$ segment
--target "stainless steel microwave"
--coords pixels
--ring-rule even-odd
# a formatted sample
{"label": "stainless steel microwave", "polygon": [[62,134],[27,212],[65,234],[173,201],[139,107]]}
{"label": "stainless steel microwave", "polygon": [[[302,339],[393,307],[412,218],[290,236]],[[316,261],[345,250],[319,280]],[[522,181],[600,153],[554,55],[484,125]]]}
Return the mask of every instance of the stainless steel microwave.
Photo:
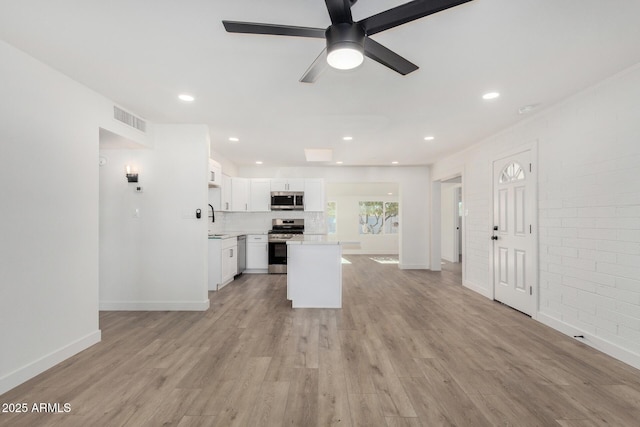
{"label": "stainless steel microwave", "polygon": [[270,203],[271,210],[304,210],[304,192],[295,192],[286,191],[282,192],[271,192],[271,205]]}

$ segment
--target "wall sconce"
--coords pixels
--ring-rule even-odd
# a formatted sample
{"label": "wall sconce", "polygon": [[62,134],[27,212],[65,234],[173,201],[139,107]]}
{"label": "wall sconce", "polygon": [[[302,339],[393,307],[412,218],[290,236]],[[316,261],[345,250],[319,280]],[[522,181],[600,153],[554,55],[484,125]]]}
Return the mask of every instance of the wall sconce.
{"label": "wall sconce", "polygon": [[129,165],[126,165],[125,168],[127,181],[130,183],[134,182],[138,182],[138,169]]}

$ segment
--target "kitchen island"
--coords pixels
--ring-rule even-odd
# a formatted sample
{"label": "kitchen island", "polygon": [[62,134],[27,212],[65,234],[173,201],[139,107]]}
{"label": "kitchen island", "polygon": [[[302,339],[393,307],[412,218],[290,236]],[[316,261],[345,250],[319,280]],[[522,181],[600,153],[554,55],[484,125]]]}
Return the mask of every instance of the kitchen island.
{"label": "kitchen island", "polygon": [[342,308],[342,246],[340,242],[328,240],[325,235],[301,235],[293,238],[287,242],[287,299],[292,300],[292,308]]}

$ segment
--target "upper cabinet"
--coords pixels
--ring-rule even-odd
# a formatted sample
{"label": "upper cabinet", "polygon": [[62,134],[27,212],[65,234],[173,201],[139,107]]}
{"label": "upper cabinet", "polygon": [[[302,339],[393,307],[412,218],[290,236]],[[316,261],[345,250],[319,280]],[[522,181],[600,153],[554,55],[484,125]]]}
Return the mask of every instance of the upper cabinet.
{"label": "upper cabinet", "polygon": [[[220,184],[210,186],[215,195],[211,197],[216,210],[224,212],[271,212],[271,191],[297,191],[304,192],[304,210],[312,212],[325,212],[325,187],[323,179],[279,179],[257,178],[252,179],[237,177],[232,177],[219,173],[217,178]],[[218,193],[220,202],[218,207]]]}
{"label": "upper cabinet", "polygon": [[220,198],[221,196],[220,203],[220,211],[231,211],[232,206],[231,205],[232,202],[231,197],[231,186],[232,178],[228,176],[223,174],[221,180],[222,184],[221,185]]}
{"label": "upper cabinet", "polygon": [[265,212],[270,211],[270,196],[271,180],[269,179],[257,178],[259,179],[250,179],[250,186],[249,210],[253,212]]}
{"label": "upper cabinet", "polygon": [[208,183],[209,187],[217,187],[222,185],[222,172],[221,165],[213,159],[209,159],[208,176]]}
{"label": "upper cabinet", "polygon": [[305,191],[305,179],[271,179],[271,191]]}
{"label": "upper cabinet", "polygon": [[250,182],[250,180],[246,178],[240,178],[232,177],[231,180],[231,211],[238,212],[242,212],[249,211]]}
{"label": "upper cabinet", "polygon": [[323,212],[325,209],[325,196],[324,179],[304,179],[304,211],[310,211]]}

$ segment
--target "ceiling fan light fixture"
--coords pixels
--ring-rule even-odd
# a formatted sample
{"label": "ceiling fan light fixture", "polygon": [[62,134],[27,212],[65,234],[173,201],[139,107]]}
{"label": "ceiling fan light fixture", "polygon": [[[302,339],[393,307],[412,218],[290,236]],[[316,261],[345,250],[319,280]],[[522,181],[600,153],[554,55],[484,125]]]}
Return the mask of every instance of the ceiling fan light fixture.
{"label": "ceiling fan light fixture", "polygon": [[362,64],[364,60],[364,46],[365,34],[362,26],[355,24],[342,23],[332,25],[326,30],[327,52],[327,62],[331,67],[342,70],[347,70],[355,68]]}
{"label": "ceiling fan light fixture", "polygon": [[364,56],[362,51],[357,49],[353,43],[344,43],[342,47],[340,44],[333,46],[333,50],[329,51],[327,57],[327,63],[332,67],[341,70],[348,70],[353,69],[362,64],[364,60]]}

